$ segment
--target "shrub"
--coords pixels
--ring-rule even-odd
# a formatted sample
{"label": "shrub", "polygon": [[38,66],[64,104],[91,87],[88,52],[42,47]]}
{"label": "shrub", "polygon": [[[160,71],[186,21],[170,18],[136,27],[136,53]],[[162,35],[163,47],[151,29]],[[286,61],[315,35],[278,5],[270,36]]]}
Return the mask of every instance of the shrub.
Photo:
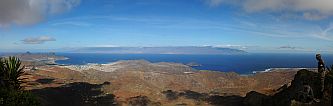
{"label": "shrub", "polygon": [[32,93],[25,91],[23,91],[21,86],[20,86],[23,82],[21,78],[19,78],[23,75],[24,71],[23,72],[24,66],[21,66],[21,61],[17,58],[13,57],[9,57],[4,59],[0,58],[0,106],[35,106],[39,105],[39,101],[37,99]]}
{"label": "shrub", "polygon": [[1,86],[0,87],[4,87],[10,89],[14,89],[18,90],[22,88],[20,85],[22,83],[22,79],[20,77],[24,72],[23,73],[24,66],[21,66],[21,62],[18,58],[12,57],[11,57],[4,59],[0,59],[0,81]]}

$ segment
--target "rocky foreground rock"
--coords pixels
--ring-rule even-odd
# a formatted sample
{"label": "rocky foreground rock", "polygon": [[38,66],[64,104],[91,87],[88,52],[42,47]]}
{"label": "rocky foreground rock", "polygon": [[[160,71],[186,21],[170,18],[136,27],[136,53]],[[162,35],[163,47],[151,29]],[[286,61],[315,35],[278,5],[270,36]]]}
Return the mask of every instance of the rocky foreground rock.
{"label": "rocky foreground rock", "polygon": [[[292,69],[284,70],[279,70],[251,75],[246,76],[242,76],[236,73],[230,72],[227,73],[223,72],[196,70],[186,65],[174,63],[152,63],[142,60],[133,60],[129,61],[120,61],[108,64],[93,64],[82,66],[39,66],[36,71],[30,71],[27,69],[28,74],[23,77],[27,77],[26,89],[31,91],[38,95],[44,105],[139,105],[137,106],[146,105],[211,105],[234,106],[241,106],[245,105],[256,106],[265,105],[268,103],[274,104],[279,100],[291,101],[290,96],[293,88],[300,72]],[[287,94],[289,99],[284,99]],[[293,80],[296,74],[295,80]]]}

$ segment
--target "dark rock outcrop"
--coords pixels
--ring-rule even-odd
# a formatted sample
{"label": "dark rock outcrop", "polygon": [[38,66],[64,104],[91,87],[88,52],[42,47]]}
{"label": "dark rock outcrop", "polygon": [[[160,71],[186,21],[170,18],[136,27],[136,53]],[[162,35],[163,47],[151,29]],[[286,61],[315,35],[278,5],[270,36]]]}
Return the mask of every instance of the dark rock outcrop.
{"label": "dark rock outcrop", "polygon": [[149,99],[147,96],[138,96],[134,97],[129,98],[128,102],[129,100],[129,105],[132,106],[160,106],[161,104],[157,102],[153,102],[150,100]]}
{"label": "dark rock outcrop", "polygon": [[266,95],[253,91],[252,91],[248,93],[247,93],[246,97],[245,97],[243,102],[244,102],[245,105],[250,106],[263,106],[267,105],[264,103],[271,98],[270,97]]}
{"label": "dark rock outcrop", "polygon": [[217,106],[243,106],[246,104],[243,104],[243,97],[239,96],[227,96],[211,95],[213,96],[209,96],[206,100],[209,104]]}
{"label": "dark rock outcrop", "polygon": [[179,95],[178,92],[175,92],[171,90],[166,90],[168,91],[164,91],[162,92],[168,100],[174,100],[178,99]]}
{"label": "dark rock outcrop", "polygon": [[[292,81],[290,86],[288,87],[283,86],[276,94],[269,96],[256,92],[249,92],[246,96],[244,100],[244,104],[251,106],[265,106],[268,104],[271,106],[292,106],[290,105],[296,106],[300,106],[304,105],[311,106],[330,106],[329,101],[328,101],[330,97],[327,96],[323,98],[318,101],[313,101],[309,103],[302,103],[299,97],[299,93],[302,89],[304,85],[305,84],[309,85],[312,89],[313,90],[314,98],[315,99],[319,98],[321,93],[319,84],[320,84],[319,74],[315,72],[303,69],[299,71],[298,71],[294,78],[294,80]],[[325,88],[331,87],[330,86],[330,84],[326,84]],[[327,93],[328,91],[329,90],[325,90],[325,92]]]}

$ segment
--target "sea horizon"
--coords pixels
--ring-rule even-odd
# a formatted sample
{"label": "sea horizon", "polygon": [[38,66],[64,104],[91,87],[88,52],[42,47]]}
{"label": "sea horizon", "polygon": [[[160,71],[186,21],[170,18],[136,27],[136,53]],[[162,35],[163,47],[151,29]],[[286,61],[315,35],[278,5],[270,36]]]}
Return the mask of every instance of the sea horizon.
{"label": "sea horizon", "polygon": [[[317,67],[317,62],[315,58],[315,54],[309,53],[249,53],[245,54],[225,55],[208,55],[182,54],[119,54],[97,53],[57,53],[57,55],[62,56],[70,58],[66,60],[59,60],[55,62],[59,64],[70,65],[85,65],[90,63],[101,64],[105,64],[114,62],[122,60],[145,60],[153,63],[164,62],[168,62],[184,64],[197,64],[191,67],[198,70],[205,70],[225,72],[235,72],[239,74],[253,74],[253,72],[258,72],[273,68],[313,68]],[[328,65],[333,63],[333,54],[322,54],[325,61]]]}

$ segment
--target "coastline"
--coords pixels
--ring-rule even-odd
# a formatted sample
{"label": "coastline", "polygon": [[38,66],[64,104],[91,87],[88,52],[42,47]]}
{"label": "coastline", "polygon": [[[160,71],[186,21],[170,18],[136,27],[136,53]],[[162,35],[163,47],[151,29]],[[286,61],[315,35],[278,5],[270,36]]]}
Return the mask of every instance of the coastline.
{"label": "coastline", "polygon": [[285,70],[299,70],[304,69],[311,70],[315,70],[318,68],[267,68],[269,69],[265,69],[264,71],[252,71],[253,74],[260,73],[271,72]]}
{"label": "coastline", "polygon": [[[159,64],[163,63],[168,64],[179,65],[191,68],[196,71],[193,72],[206,72],[204,71],[212,72],[231,73],[236,73],[241,76],[249,76],[261,73],[277,72],[286,71],[298,71],[302,69],[306,69],[312,71],[316,71],[316,68],[269,68],[262,71],[252,71],[252,73],[247,74],[239,73],[232,71],[225,71],[207,70],[199,70],[193,67],[198,67],[196,66],[190,66],[186,64],[169,62],[150,62],[146,60],[119,60],[119,61],[104,63],[103,64],[97,63],[87,63],[83,65],[76,65],[64,64],[60,64],[56,63],[58,66],[74,70],[80,71],[92,69],[108,72],[112,72],[118,69],[122,68],[126,68],[127,65],[133,65],[132,61],[133,62],[136,64],[143,64],[141,63],[148,64]],[[191,72],[184,72],[187,73],[193,73]],[[122,65],[117,65],[120,64]],[[171,66],[170,68],[172,68]]]}
{"label": "coastline", "polygon": [[[222,72],[236,72],[240,74],[244,74],[249,75],[255,73],[267,71],[272,70],[269,68],[311,68],[316,67],[315,60],[312,54],[296,55],[291,54],[286,55],[282,54],[260,54],[240,55],[236,56],[216,55],[160,55],[154,54],[156,55],[140,54],[86,54],[64,53],[59,55],[69,57],[70,59],[63,61],[56,61],[56,63],[63,66],[70,65],[85,65],[89,63],[106,64],[123,60],[146,60],[154,63],[161,62],[169,62],[178,63],[190,66],[195,69],[200,70],[210,70]],[[325,59],[327,64],[332,64],[333,56],[329,55]],[[290,62],[285,60],[290,59]],[[253,61],[256,60],[256,62]]]}
{"label": "coastline", "polygon": [[22,62],[26,62],[30,64],[27,65],[35,65],[39,66],[44,65],[57,65],[59,64],[55,61],[63,60],[67,60],[71,58],[63,56],[55,55],[57,54],[50,52],[52,53],[34,53],[26,52],[28,53],[14,54],[16,53],[11,54],[7,54],[0,57],[6,58],[10,56],[13,56],[19,58]]}
{"label": "coastline", "polygon": [[[151,62],[144,60],[120,60],[122,61],[111,62],[103,64],[93,63],[88,63],[84,65],[71,65],[65,66],[53,65],[37,67],[39,68],[34,71],[29,71],[31,75],[36,77],[28,77],[36,80],[33,81],[39,81],[37,79],[54,79],[48,84],[39,84],[39,82],[29,82],[37,84],[40,86],[32,86],[28,89],[38,90],[44,87],[60,87],[70,85],[74,82],[86,82],[89,84],[105,84],[101,90],[107,94],[114,94],[117,98],[116,100],[120,102],[126,102],[130,98],[136,97],[140,95],[145,96],[152,101],[160,102],[163,104],[167,104],[168,98],[162,98],[166,96],[165,92],[168,91],[181,93],[186,92],[192,93],[225,96],[237,96],[242,98],[246,98],[249,92],[254,91],[267,95],[271,95],[277,92],[276,90],[287,84],[290,84],[292,80],[299,70],[304,68],[272,68],[260,73],[243,75],[235,72],[225,72],[210,70],[197,70],[187,65],[183,64],[168,62]],[[179,101],[183,101],[183,99],[179,99]]]}

